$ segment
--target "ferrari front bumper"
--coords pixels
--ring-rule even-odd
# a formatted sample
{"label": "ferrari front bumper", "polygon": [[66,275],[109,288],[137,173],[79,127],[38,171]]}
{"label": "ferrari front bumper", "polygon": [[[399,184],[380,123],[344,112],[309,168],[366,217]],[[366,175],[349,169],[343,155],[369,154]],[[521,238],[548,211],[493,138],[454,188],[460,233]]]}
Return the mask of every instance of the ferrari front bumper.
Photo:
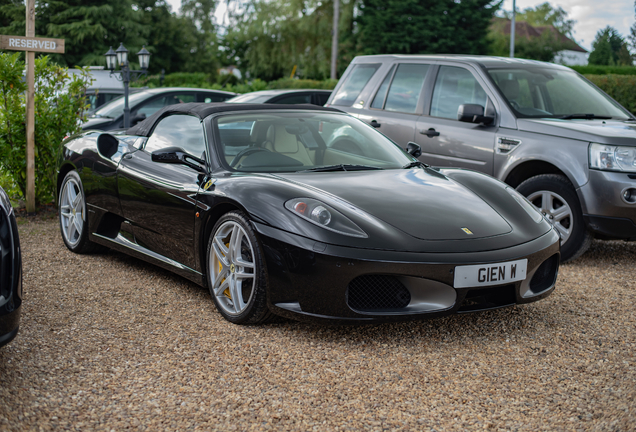
{"label": "ferrari front bumper", "polygon": [[[264,250],[268,275],[268,304],[273,313],[295,319],[326,323],[355,323],[397,321],[432,318],[451,314],[492,309],[536,301],[546,297],[554,290],[559,260],[559,236],[554,230],[532,241],[506,249],[474,253],[437,254],[360,249],[329,245],[299,236],[258,223],[254,223]],[[524,280],[500,285],[481,287],[454,288],[454,271],[457,266],[482,264],[486,265],[527,258],[527,275]]]}

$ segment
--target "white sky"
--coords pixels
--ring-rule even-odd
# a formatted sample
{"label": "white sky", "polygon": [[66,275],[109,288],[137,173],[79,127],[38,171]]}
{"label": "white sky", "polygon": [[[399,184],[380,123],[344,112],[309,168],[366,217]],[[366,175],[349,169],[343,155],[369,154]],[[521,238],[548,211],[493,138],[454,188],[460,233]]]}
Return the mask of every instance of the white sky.
{"label": "white sky", "polygon": [[[617,29],[623,37],[627,37],[631,27],[635,20],[634,0],[554,0],[549,2],[555,7],[560,6],[568,13],[568,17],[577,21],[574,27],[574,35],[576,42],[589,51],[597,31],[609,25]],[[530,7],[534,7],[546,1],[544,0],[516,0],[517,11]],[[167,0],[174,12],[178,12],[182,0]],[[512,10],[512,0],[504,0],[503,9]],[[216,16],[222,20],[222,15],[218,11]],[[225,6],[226,2],[221,2],[221,7]]]}

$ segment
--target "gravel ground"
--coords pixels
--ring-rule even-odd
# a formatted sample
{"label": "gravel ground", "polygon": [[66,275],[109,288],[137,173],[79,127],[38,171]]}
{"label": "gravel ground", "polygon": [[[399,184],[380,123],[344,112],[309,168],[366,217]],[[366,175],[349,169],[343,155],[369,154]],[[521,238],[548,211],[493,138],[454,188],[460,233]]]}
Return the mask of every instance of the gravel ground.
{"label": "gravel ground", "polygon": [[583,258],[562,267],[556,292],[546,300],[525,306],[419,322],[358,327],[325,327],[289,321],[258,327],[239,327],[226,322],[215,310],[208,291],[175,275],[119,253],[87,256],[74,255],[63,246],[56,219],[23,221],[20,227],[24,258],[24,302],[19,336],[0,351],[0,430],[299,430],[550,430],[634,430],[636,422],[636,320],[635,243],[596,242]]}

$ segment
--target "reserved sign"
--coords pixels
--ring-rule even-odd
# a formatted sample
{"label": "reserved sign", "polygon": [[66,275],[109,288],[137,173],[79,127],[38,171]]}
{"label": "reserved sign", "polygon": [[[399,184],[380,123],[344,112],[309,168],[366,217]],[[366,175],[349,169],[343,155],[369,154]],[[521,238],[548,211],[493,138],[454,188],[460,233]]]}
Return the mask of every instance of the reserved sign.
{"label": "reserved sign", "polygon": [[56,53],[64,53],[64,39],[42,38],[15,36],[10,36],[2,35],[0,38],[0,49],[23,51],[45,52]]}

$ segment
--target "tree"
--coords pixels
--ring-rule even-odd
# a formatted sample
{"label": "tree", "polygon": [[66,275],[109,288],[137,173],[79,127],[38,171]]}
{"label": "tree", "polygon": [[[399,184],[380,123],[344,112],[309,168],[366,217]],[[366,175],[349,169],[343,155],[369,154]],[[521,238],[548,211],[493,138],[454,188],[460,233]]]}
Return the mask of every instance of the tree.
{"label": "tree", "polygon": [[596,65],[632,65],[633,61],[628,49],[625,41],[615,28],[609,26],[597,32],[595,39],[592,45],[593,49],[588,60],[589,64]]}
{"label": "tree", "polygon": [[488,0],[465,0],[460,2],[452,0],[364,0],[360,6],[360,15],[356,21],[360,27],[358,41],[358,47],[361,52],[367,54],[389,53],[410,54],[439,53],[475,54],[485,54],[488,49],[487,33],[492,18],[501,3]]}
{"label": "tree", "polygon": [[[333,15],[333,0],[320,1],[316,0],[290,0],[286,1],[252,0],[243,9],[232,16],[228,31],[223,40],[223,44],[226,48],[225,57],[227,62],[235,62],[240,68],[248,71],[251,76],[267,80],[273,80],[289,75],[296,64],[297,75],[303,78],[323,79],[329,77],[332,19]],[[340,22],[340,29],[346,34],[346,25],[352,21],[353,10],[352,1],[341,0],[343,13]],[[339,61],[340,67],[348,65],[348,62]]]}
{"label": "tree", "polygon": [[190,29],[194,43],[189,52],[191,54],[182,69],[182,71],[211,73],[215,75],[219,64],[218,58],[219,58],[217,34],[217,27],[215,21],[215,13],[217,5],[216,0],[182,0],[181,12],[185,26]]}
{"label": "tree", "polygon": [[[527,8],[516,14],[516,20],[519,21],[526,22],[534,27],[541,26],[552,26],[561,34],[573,39],[573,27],[576,21],[568,18],[568,13],[560,7],[552,7],[548,1],[533,8]],[[506,12],[505,14],[507,18],[511,19],[511,12]]]}

